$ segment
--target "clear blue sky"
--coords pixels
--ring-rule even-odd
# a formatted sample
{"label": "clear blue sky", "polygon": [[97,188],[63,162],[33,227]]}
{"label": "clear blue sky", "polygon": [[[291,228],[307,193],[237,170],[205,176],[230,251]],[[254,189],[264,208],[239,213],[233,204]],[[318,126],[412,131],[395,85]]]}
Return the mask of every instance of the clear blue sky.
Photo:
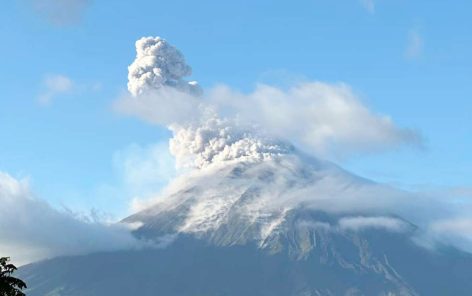
{"label": "clear blue sky", "polygon": [[[128,197],[125,192],[120,192],[121,180],[113,160],[115,154],[134,143],[143,146],[165,140],[170,136],[166,130],[145,124],[136,119],[119,116],[112,111],[112,104],[126,88],[127,67],[135,57],[134,41],[143,36],[162,36],[179,48],[194,69],[192,78],[199,80],[204,88],[223,83],[244,91],[252,90],[257,82],[276,83],[289,77],[349,84],[373,111],[391,116],[398,126],[418,129],[425,139],[425,150],[406,148],[374,155],[362,155],[340,161],[341,165],[362,176],[408,188],[472,187],[472,17],[472,1],[361,1],[357,0],[325,1],[92,1],[84,7],[81,17],[75,23],[58,24],[37,12],[32,4],[35,0],[5,1],[0,12],[0,90],[0,170],[18,177],[28,177],[35,193],[53,204],[87,209],[96,208],[122,215]],[[70,91],[58,94],[47,106],[38,102],[46,77],[62,75],[70,78],[74,85]]]}

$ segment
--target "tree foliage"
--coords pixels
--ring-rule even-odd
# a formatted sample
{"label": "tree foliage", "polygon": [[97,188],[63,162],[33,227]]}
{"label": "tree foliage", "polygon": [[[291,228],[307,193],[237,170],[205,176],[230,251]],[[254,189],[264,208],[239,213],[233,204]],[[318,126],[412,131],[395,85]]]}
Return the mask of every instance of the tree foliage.
{"label": "tree foliage", "polygon": [[15,265],[8,263],[10,259],[9,257],[0,257],[0,296],[25,296],[25,294],[21,291],[26,288],[26,284],[21,280],[12,276],[12,275],[17,269]]}

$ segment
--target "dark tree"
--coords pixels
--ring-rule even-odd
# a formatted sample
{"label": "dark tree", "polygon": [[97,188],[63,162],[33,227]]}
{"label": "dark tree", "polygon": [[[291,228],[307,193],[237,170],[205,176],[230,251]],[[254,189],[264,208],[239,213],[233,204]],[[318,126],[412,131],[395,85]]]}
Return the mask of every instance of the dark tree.
{"label": "dark tree", "polygon": [[10,257],[0,257],[0,296],[26,296],[21,290],[25,289],[26,285],[23,281],[12,276],[13,272],[18,268],[12,264],[8,263]]}

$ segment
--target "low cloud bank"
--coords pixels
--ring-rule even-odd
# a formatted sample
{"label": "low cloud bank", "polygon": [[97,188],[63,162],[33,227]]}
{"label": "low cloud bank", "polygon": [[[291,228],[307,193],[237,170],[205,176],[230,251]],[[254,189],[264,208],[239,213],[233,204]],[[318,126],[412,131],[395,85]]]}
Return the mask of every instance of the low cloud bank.
{"label": "low cloud bank", "polygon": [[7,174],[0,171],[0,254],[10,256],[15,263],[23,264],[42,259],[64,255],[70,255],[83,254],[92,252],[135,248],[143,245],[136,240],[125,225],[107,224],[92,219],[86,220],[77,216],[70,212],[57,210],[44,201],[36,198],[30,190],[27,180],[18,180]]}

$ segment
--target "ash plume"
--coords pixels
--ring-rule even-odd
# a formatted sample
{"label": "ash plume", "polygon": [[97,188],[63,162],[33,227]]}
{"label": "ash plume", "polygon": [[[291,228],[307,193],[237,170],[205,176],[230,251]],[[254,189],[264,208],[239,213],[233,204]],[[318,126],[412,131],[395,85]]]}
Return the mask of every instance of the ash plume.
{"label": "ash plume", "polygon": [[192,74],[192,68],[187,64],[184,57],[180,51],[165,40],[159,37],[144,37],[136,41],[136,51],[137,53],[135,61],[128,67],[128,90],[134,96],[141,95],[149,91],[159,89],[165,86],[178,89],[193,94],[198,94],[202,91],[195,81],[186,82],[183,78]]}

